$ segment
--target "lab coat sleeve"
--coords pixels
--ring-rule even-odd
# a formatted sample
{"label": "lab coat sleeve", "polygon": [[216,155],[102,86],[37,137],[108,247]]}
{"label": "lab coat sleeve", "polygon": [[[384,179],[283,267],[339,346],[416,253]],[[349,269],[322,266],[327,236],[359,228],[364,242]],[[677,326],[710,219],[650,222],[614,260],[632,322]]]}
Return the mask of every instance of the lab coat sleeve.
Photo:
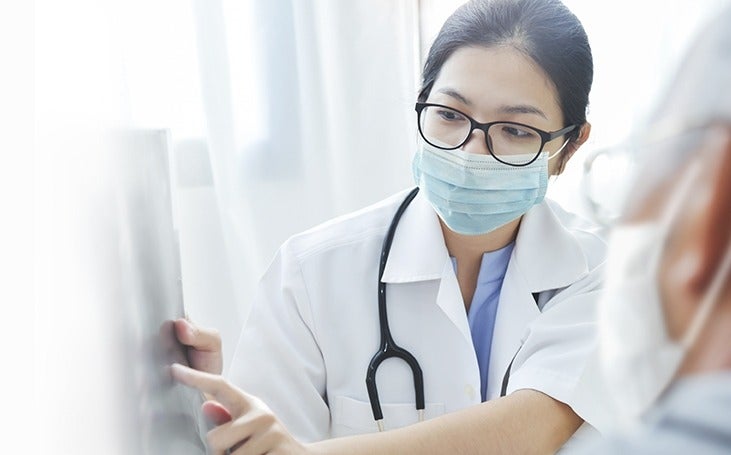
{"label": "lab coat sleeve", "polygon": [[[597,326],[595,320],[596,304],[600,293],[599,286],[600,280],[590,276],[581,284],[575,285],[577,289],[568,288],[559,293],[548,302],[542,313],[527,329],[522,346],[515,358],[511,370],[507,393],[521,389],[531,389],[540,391],[569,406],[590,425],[601,431],[601,422],[605,421],[605,412],[595,399],[595,395],[586,391],[593,389],[594,384],[582,384],[586,379],[585,371],[591,363],[595,354]],[[599,276],[601,272],[598,268],[592,275]]]}
{"label": "lab coat sleeve", "polygon": [[243,329],[228,372],[229,381],[247,392],[259,397],[267,404],[296,438],[304,442],[322,440],[329,436],[330,415],[325,396],[325,384],[326,378],[323,358],[317,342],[309,300],[299,263],[286,242],[277,254],[261,281],[252,304],[251,312]]}

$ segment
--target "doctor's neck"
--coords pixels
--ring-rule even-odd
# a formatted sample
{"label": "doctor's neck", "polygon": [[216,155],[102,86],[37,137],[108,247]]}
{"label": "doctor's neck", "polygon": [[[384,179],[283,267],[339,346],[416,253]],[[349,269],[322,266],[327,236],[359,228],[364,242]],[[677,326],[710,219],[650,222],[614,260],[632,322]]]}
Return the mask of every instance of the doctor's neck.
{"label": "doctor's neck", "polygon": [[469,310],[475,290],[483,254],[487,252],[499,250],[513,241],[516,237],[522,217],[500,227],[489,233],[481,235],[463,235],[450,230],[440,218],[440,222],[447,250],[450,256],[455,258],[457,262],[456,274],[466,311]]}
{"label": "doctor's neck", "polygon": [[449,255],[457,258],[458,262],[462,259],[473,259],[477,257],[481,258],[484,253],[498,250],[506,246],[516,239],[522,216],[486,234],[478,235],[465,235],[457,233],[449,229],[440,218],[439,220]]}

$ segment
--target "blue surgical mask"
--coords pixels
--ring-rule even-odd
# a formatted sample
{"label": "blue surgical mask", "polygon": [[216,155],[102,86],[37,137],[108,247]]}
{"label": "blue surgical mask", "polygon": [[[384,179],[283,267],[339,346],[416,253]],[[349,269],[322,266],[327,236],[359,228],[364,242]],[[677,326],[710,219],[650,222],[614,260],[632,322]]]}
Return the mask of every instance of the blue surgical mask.
{"label": "blue surgical mask", "polygon": [[421,141],[421,146],[414,157],[412,166],[415,182],[447,227],[454,232],[467,235],[478,235],[488,233],[522,216],[534,205],[542,201],[546,193],[548,178],[548,153],[543,153],[533,162],[527,166],[515,167],[500,163],[490,155],[473,154],[460,150],[442,150]]}

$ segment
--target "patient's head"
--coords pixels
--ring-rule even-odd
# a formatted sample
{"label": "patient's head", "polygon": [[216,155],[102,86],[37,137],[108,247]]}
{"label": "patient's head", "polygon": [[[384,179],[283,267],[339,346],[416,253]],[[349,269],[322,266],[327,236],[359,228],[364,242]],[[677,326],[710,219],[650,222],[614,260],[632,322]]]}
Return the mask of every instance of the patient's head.
{"label": "patient's head", "polygon": [[731,369],[731,93],[729,86],[731,75],[731,7],[713,21],[691,47],[652,122],[634,145],[642,153],[639,173],[621,221],[612,233],[607,269],[606,289],[600,307],[600,343],[605,377],[626,418],[640,416],[658,398],[674,377]]}
{"label": "patient's head", "polygon": [[[667,327],[672,338],[679,340],[687,331],[700,302],[708,292],[710,283],[719,272],[720,263],[730,247],[731,233],[731,26],[731,9],[727,8],[711,25],[703,30],[689,51],[656,114],[656,120],[648,131],[650,148],[645,159],[647,171],[640,176],[656,174],[656,178],[639,180],[636,202],[628,208],[625,221],[632,222],[663,216],[674,199],[679,199],[678,215],[668,227],[659,272],[659,285]],[[710,338],[717,323],[726,324],[727,342],[731,340],[731,277],[727,274],[724,278],[726,284],[713,311],[713,315],[701,331],[701,339]],[[699,167],[685,195],[679,193],[679,181],[692,170],[694,164]],[[731,342],[713,347],[717,356],[724,347],[728,352],[725,362],[731,369]],[[686,369],[703,368],[693,362],[691,354],[686,362]]]}

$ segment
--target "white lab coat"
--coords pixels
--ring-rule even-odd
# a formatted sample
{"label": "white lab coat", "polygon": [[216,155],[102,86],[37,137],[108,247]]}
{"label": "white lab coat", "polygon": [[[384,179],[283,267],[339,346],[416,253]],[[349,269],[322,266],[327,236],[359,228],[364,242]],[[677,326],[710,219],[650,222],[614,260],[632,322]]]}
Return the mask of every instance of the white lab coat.
{"label": "white lab coat", "polygon": [[[233,383],[262,398],[295,436],[305,441],[376,431],[365,384],[366,369],[379,344],[377,292],[379,257],[384,236],[405,191],[363,210],[333,220],[289,239],[280,249],[262,279],[227,375]],[[507,392],[530,387],[569,405],[590,424],[600,409],[594,409],[590,393],[574,393],[593,347],[595,334],[594,311],[606,245],[586,223],[547,200],[531,208],[523,218],[503,283],[492,344],[487,391],[488,399],[499,397],[504,373],[516,352]],[[423,370],[427,419],[480,403],[480,378],[465,308],[437,217],[427,200],[420,193],[406,210],[397,229],[383,279],[387,283],[388,317],[395,342],[416,356]],[[389,359],[378,370],[377,383],[387,430],[417,422],[411,371],[403,361]],[[531,293],[540,293],[537,303]]]}

